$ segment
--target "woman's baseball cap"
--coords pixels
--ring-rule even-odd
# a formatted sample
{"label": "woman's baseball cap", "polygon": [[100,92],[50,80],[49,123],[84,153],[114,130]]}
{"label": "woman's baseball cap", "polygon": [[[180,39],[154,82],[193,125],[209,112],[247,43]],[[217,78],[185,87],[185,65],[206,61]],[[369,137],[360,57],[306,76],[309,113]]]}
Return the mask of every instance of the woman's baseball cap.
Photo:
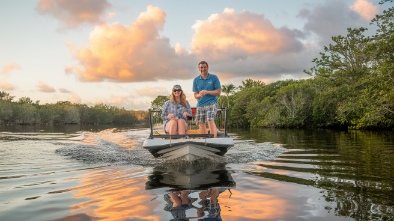
{"label": "woman's baseball cap", "polygon": [[174,85],[172,90],[182,90],[181,86],[179,85]]}

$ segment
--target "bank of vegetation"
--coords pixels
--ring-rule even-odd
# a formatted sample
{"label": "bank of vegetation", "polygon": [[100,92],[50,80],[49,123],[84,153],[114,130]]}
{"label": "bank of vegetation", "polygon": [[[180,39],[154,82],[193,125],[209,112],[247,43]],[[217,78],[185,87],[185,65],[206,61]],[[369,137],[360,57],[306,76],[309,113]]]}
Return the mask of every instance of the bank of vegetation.
{"label": "bank of vegetation", "polygon": [[108,124],[119,125],[127,125],[132,126],[137,124],[146,123],[147,115],[146,111],[132,111],[117,107],[100,104],[90,107],[84,104],[76,104],[66,101],[60,101],[54,104],[48,104],[40,105],[39,101],[33,102],[29,97],[23,97],[16,101],[13,101],[14,97],[4,91],[0,91],[0,125],[70,125],[74,124],[83,125],[104,125]]}

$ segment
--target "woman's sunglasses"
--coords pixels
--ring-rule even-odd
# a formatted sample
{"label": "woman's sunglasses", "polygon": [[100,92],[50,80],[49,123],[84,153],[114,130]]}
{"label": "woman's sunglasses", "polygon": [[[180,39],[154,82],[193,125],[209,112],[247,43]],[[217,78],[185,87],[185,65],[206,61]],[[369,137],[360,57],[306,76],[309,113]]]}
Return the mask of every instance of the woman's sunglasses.
{"label": "woman's sunglasses", "polygon": [[182,92],[182,90],[173,90],[173,92]]}

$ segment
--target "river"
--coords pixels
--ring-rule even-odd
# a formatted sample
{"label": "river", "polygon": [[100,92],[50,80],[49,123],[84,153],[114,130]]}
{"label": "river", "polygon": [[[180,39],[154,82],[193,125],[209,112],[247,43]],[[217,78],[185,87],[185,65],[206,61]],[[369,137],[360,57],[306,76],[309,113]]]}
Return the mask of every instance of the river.
{"label": "river", "polygon": [[[55,128],[1,127],[0,134],[0,221],[38,220],[108,220],[112,221],[135,220],[223,220],[227,221],[244,220],[322,220],[326,221],[339,220],[394,220],[394,132],[372,132],[354,131],[265,129],[229,130],[236,144],[225,156],[225,161],[220,162],[208,160],[192,164],[158,161],[140,146],[150,130],[125,128],[92,129],[72,127]],[[177,198],[183,205],[177,206]]]}

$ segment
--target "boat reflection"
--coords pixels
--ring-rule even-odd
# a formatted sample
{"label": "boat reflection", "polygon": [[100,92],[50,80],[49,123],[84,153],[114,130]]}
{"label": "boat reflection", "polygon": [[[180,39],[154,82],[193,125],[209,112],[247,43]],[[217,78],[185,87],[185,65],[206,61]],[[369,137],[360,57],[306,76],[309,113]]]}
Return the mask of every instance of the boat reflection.
{"label": "boat reflection", "polygon": [[232,195],[231,189],[237,187],[229,171],[227,171],[224,164],[199,164],[195,163],[186,165],[162,165],[155,167],[152,173],[148,178],[149,179],[146,183],[146,189],[154,189],[165,188],[169,191],[163,195],[165,204],[164,210],[170,212],[174,220],[187,220],[193,218],[198,218],[198,220],[222,220],[220,214],[221,210],[219,202],[219,195],[223,193],[226,198]]}
{"label": "boat reflection", "polygon": [[194,163],[192,164],[179,165],[177,164],[163,164],[155,167],[152,173],[148,178],[149,179],[146,183],[146,189],[154,189],[167,187],[176,190],[202,190],[207,189],[213,187],[218,187],[235,188],[235,183],[230,173],[225,169],[225,164],[221,163],[220,164],[214,163]]}

